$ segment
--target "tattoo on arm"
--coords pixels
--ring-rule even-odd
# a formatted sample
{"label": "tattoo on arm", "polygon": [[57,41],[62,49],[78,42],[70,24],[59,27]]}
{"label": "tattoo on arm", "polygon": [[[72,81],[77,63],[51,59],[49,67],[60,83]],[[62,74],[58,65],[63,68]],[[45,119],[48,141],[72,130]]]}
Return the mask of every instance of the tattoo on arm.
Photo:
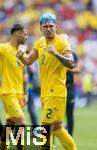
{"label": "tattoo on arm", "polygon": [[62,64],[68,68],[71,69],[74,67],[74,61],[72,53],[68,52],[70,53],[67,53],[63,55],[59,54],[61,53],[56,53],[56,55],[55,55]]}

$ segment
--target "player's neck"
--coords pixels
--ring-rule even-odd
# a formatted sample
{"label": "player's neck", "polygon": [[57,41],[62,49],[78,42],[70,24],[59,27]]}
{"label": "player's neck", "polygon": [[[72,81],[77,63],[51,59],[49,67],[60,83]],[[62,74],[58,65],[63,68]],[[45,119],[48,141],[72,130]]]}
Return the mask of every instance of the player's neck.
{"label": "player's neck", "polygon": [[13,47],[18,48],[19,45],[16,40],[15,42],[12,38],[9,43],[13,46]]}
{"label": "player's neck", "polygon": [[44,38],[46,39],[46,43],[50,42],[48,41],[53,41],[55,39],[56,35],[55,33],[55,36],[51,37],[53,38]]}

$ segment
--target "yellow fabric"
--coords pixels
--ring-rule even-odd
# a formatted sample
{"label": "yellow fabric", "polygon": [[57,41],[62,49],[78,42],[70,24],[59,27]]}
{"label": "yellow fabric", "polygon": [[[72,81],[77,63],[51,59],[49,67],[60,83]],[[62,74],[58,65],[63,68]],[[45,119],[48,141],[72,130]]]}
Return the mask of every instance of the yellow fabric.
{"label": "yellow fabric", "polygon": [[4,105],[5,110],[6,114],[6,118],[8,119],[9,118],[14,118],[12,117],[16,118],[20,117],[24,117],[24,115],[22,109],[22,104],[23,106],[22,101],[23,96],[21,93],[20,95],[16,94],[4,94],[6,95],[2,95],[1,98]]}
{"label": "yellow fabric", "polygon": [[24,65],[17,59],[16,55],[17,49],[11,45],[9,44],[11,43],[6,43],[4,44],[0,44],[0,70],[2,81],[0,94],[18,93],[21,94],[23,93],[23,73]]}
{"label": "yellow fabric", "polygon": [[50,150],[53,150],[53,135],[51,133],[50,138]]}
{"label": "yellow fabric", "polygon": [[57,137],[60,141],[65,150],[77,150],[74,142],[72,138],[64,128],[60,128],[62,129],[59,129],[55,131],[53,131],[54,135],[57,136]]}
{"label": "yellow fabric", "polygon": [[84,75],[83,80],[82,88],[84,92],[92,92],[93,88],[92,79],[92,74],[88,73]]}
{"label": "yellow fabric", "polygon": [[[93,14],[91,15],[91,19],[89,18],[89,25],[90,25],[90,27],[92,27],[92,28],[97,30],[97,15],[95,15]],[[91,20],[91,21],[90,21]]]}
{"label": "yellow fabric", "polygon": [[71,48],[69,43],[66,39],[62,39],[61,35],[56,35],[54,39],[49,41],[50,42],[46,43],[45,37],[40,38],[35,44],[34,49],[37,51],[39,60],[40,68],[40,73],[41,89],[41,97],[49,97],[53,96],[60,97],[65,97],[67,96],[66,85],[65,87],[66,81],[66,70],[67,70],[65,66],[63,66],[61,62],[54,56],[48,53],[45,49],[46,49],[48,45],[52,44],[57,51],[61,54],[64,54],[66,50],[71,50]]}
{"label": "yellow fabric", "polygon": [[49,97],[47,98],[43,98],[42,101],[42,122],[49,123],[53,123],[57,121],[63,121],[66,108],[66,98],[64,97],[65,98],[61,97],[63,98],[57,97]]}
{"label": "yellow fabric", "polygon": [[95,15],[93,15],[95,14],[89,11],[83,11],[83,12],[77,15],[76,14],[76,19],[75,17],[77,25],[81,28],[86,28],[88,26],[92,27],[93,29],[97,29],[97,16]]}

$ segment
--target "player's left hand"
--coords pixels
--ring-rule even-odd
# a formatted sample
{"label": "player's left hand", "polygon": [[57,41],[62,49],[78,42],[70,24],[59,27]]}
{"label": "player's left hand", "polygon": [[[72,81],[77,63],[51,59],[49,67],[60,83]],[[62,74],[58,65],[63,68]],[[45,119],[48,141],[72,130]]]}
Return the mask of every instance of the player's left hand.
{"label": "player's left hand", "polygon": [[54,47],[53,45],[49,45],[46,49],[47,52],[53,55],[55,55],[57,52]]}
{"label": "player's left hand", "polygon": [[28,96],[29,95],[25,94],[24,93],[22,101],[23,103],[22,102],[23,106],[23,107],[27,104],[28,100]]}

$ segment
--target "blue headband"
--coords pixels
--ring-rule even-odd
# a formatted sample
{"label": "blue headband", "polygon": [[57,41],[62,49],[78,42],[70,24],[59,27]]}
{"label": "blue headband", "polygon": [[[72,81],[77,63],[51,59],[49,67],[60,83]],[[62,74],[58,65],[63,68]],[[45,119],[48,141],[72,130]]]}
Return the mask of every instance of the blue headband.
{"label": "blue headband", "polygon": [[50,23],[54,23],[55,25],[56,21],[56,16],[50,13],[47,13],[43,14],[40,18],[40,24]]}

